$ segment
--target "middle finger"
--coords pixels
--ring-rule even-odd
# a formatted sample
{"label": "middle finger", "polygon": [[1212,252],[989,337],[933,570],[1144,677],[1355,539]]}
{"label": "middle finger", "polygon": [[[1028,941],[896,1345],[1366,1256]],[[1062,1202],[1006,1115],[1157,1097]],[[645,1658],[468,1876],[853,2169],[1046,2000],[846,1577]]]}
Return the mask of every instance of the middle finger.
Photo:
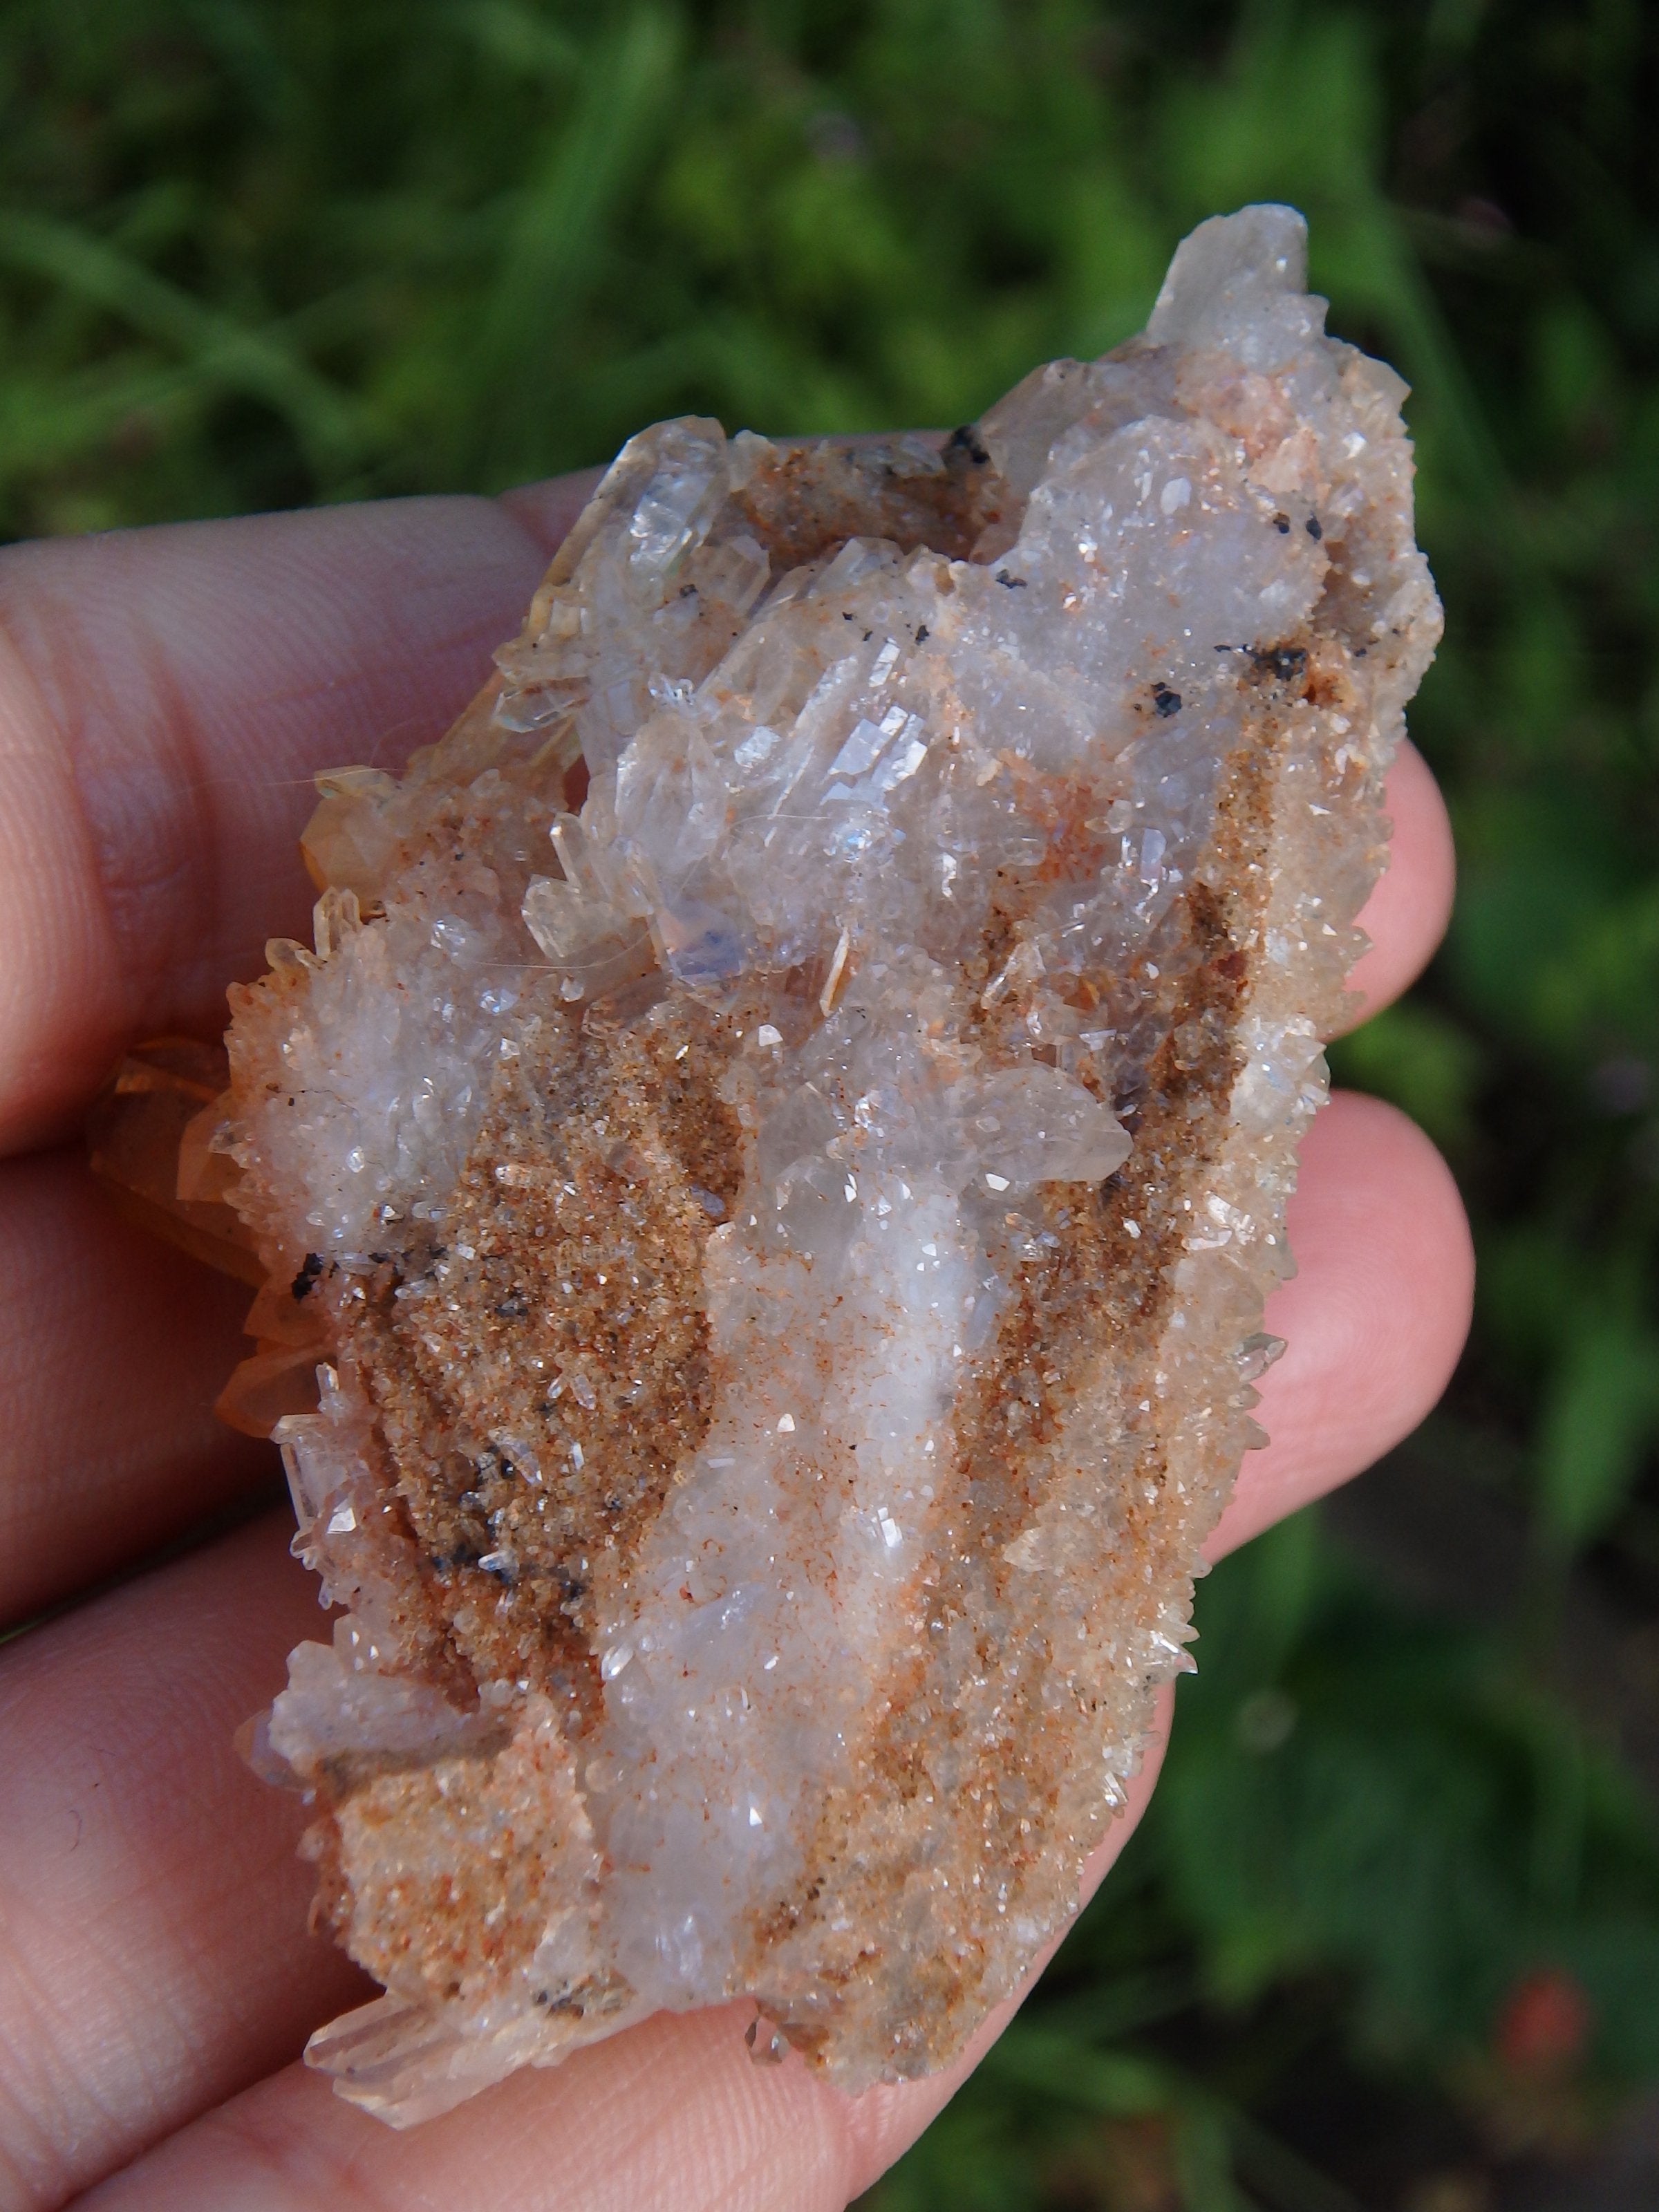
{"label": "middle finger", "polygon": [[219,1508],[278,1480],[271,1448],[232,1434],[213,1416],[213,1401],[246,1345],[240,1328],[251,1293],[246,1285],[215,1273],[124,1220],[92,1176],[79,1146],[0,1164],[0,1395],[8,1412],[0,1448],[0,1627],[113,1573]]}

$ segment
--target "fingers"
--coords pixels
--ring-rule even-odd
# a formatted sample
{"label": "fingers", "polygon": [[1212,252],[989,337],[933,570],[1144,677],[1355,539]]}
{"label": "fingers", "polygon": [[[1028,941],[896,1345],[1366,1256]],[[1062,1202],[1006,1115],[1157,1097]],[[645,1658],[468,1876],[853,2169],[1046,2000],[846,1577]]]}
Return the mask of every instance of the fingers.
{"label": "fingers", "polygon": [[542,527],[563,515],[557,493],[520,496],[514,509],[479,499],[423,499],[39,543],[0,550],[0,1147],[15,1149],[65,1126],[128,1040],[147,1031],[222,1029],[226,981],[258,972],[266,936],[302,928],[311,896],[295,852],[318,767],[361,759],[399,768],[411,748],[438,737],[488,672],[491,649],[514,629],[547,557]]}
{"label": "fingers", "polygon": [[1449,923],[1455,890],[1455,863],[1450,823],[1437,783],[1423,757],[1408,740],[1402,743],[1388,780],[1385,805],[1393,824],[1389,864],[1358,920],[1372,944],[1349,976],[1349,988],[1361,1000],[1346,1026],[1352,1028],[1397,997],[1415,980],[1436,950]]}
{"label": "fingers", "polygon": [[78,1147],[0,1164],[0,1394],[8,1414],[0,1438],[0,1626],[15,1621],[118,1569],[226,1504],[277,1479],[271,1449],[230,1434],[213,1415],[213,1401],[246,1346],[240,1327],[250,1293],[125,1222],[96,1185]]}
{"label": "fingers", "polygon": [[1474,1255],[1467,1219],[1450,1172],[1428,1139],[1396,1109],[1363,1095],[1338,1093],[1304,1139],[1298,1189],[1289,1207],[1289,1237],[1300,1272],[1269,1299],[1264,1327],[1285,1340],[1287,1351],[1263,1379],[1258,1419],[1272,1440],[1267,1449],[1246,1455],[1232,1499],[1206,1550],[1212,1559],[1370,1465],[1416,1426],[1445,1389],[1467,1335],[1474,1294]]}
{"label": "fingers", "polygon": [[288,1528],[273,1518],[114,1594],[0,1650],[0,1754],[6,1846],[0,1889],[0,2204],[9,2212],[54,2204],[292,2055],[315,2021],[369,1992],[333,1947],[304,1933],[312,1875],[295,1850],[304,1816],[296,1801],[257,1783],[232,1750],[234,1730],[283,1685],[287,1648],[320,1625],[313,1582],[284,1556]]}

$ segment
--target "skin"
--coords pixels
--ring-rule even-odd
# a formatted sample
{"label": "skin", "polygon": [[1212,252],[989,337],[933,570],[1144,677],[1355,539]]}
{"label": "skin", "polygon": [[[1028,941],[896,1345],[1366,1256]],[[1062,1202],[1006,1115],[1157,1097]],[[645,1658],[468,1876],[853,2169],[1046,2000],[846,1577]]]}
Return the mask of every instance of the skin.
{"label": "skin", "polygon": [[[441,732],[477,686],[593,481],[580,477],[487,500],[420,500],[27,545],[0,552],[0,1363],[9,1418],[0,1437],[0,1626],[58,1610],[0,1650],[0,2212],[84,2201],[130,2212],[413,2212],[416,2209],[836,2212],[915,2139],[1006,2021],[1000,2014],[951,2075],[848,2100],[788,2062],[757,2068],[743,2045],[749,2007],[656,2019],[547,2073],[524,2073],[438,2121],[399,2136],[345,2106],[296,2063],[308,2031],[373,1990],[305,1922],[312,1875],[294,1855],[302,1811],[240,1766],[231,1735],[283,1685],[288,1648],[319,1627],[313,1584],[289,1559],[269,1450],[217,1431],[207,1409],[234,1358],[247,1292],[129,1229],[89,1180],[76,1136],[90,1095],[122,1049],[143,1036],[221,1028],[226,983],[259,973],[264,937],[305,933],[310,894],[295,852],[317,768],[363,759],[391,767]],[[1343,1097],[1309,1135],[1290,1226],[1302,1273],[1271,1301],[1266,1323],[1291,1346],[1262,1388],[1269,1449],[1249,1456],[1211,1551],[1220,1553],[1358,1471],[1411,1430],[1442,1391],[1468,1328],[1473,1260],[1451,1177],[1425,1138],[1389,1107]],[[1433,951],[1449,911],[1454,866],[1445,811],[1425,766],[1408,746],[1390,781],[1395,858],[1363,919],[1374,943],[1352,978],[1366,1012],[1397,996]],[[1126,1838],[1157,1778],[1154,1746],[1128,1812],[1088,1870],[1091,1892]],[[155,1547],[217,1514],[238,1523],[155,1566]]]}

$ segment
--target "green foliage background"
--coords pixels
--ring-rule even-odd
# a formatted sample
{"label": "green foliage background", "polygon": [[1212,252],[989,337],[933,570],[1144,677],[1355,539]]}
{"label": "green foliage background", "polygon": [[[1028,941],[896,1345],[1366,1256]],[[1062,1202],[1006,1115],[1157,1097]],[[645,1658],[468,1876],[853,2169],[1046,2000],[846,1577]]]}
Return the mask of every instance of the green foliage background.
{"label": "green foliage background", "polygon": [[[1659,1850],[1650,1800],[1599,1717],[1559,1693],[1571,1594],[1640,1623],[1658,1611],[1659,823],[1659,229],[1654,15],[1633,0],[708,0],[595,7],[529,0],[14,0],[0,18],[0,532],[15,537],[415,490],[483,489],[604,459],[643,420],[692,408],[775,432],[965,421],[1039,357],[1099,352],[1139,325],[1176,239],[1202,216],[1262,197],[1304,207],[1334,327],[1394,360],[1413,381],[1422,531],[1448,604],[1448,639],[1413,721],[1453,804],[1464,872],[1451,939],[1423,988],[1338,1050],[1339,1073],[1404,1103],[1449,1152],[1476,1216],[1482,1286],[1474,1347],[1419,1450],[1524,1532],[1521,1602],[1480,1626],[1405,1613],[1307,1519],[1227,1565],[1202,1592],[1200,1654],[1155,1812],[1035,2002],[970,2089],[881,2191],[884,2206],[1337,2206],[1395,2201],[1389,2156],[1356,2145],[1407,2112],[1481,2155],[1540,2097],[1582,2133],[1630,2086],[1659,2079]],[[1506,2080],[1500,2024],[1519,1981],[1543,1969],[1571,1976],[1595,2026],[1565,2087]]]}

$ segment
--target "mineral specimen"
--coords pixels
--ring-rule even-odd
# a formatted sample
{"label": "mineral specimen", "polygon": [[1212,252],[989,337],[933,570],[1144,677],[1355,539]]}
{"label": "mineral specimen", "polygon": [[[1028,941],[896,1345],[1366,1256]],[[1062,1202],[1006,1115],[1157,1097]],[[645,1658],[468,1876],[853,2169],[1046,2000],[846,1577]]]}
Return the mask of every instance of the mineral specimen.
{"label": "mineral specimen", "polygon": [[329,1643],[302,1644],[252,1755],[311,1794],[321,1917],[387,1994],[313,2038],[310,2056],[356,2102],[404,2124],[662,2008],[751,1996],[764,2050],[790,2045],[849,2089],[940,2067],[1076,1911],[1079,1867],[1124,1799],[1158,1683],[1184,1665],[1192,1577],[1253,1428],[1264,1293],[1287,1272],[1284,1207],[1385,836],[1380,784],[1439,618],[1411,526],[1411,462],[1393,373],[1323,335],[1295,213],[1267,206],[1206,223],[1180,248],[1145,335],[1100,362],[1037,369],[971,430],[850,449],[778,445],[691,417],[631,440],[562,550],[486,691],[401,781],[366,768],[329,774],[304,848],[320,884],[313,950],[274,943],[266,978],[233,993],[229,1088],[186,1136],[181,1197],[238,1216],[265,1276],[230,1410],[280,1439],[300,1522],[296,1548],[343,1613]]}

